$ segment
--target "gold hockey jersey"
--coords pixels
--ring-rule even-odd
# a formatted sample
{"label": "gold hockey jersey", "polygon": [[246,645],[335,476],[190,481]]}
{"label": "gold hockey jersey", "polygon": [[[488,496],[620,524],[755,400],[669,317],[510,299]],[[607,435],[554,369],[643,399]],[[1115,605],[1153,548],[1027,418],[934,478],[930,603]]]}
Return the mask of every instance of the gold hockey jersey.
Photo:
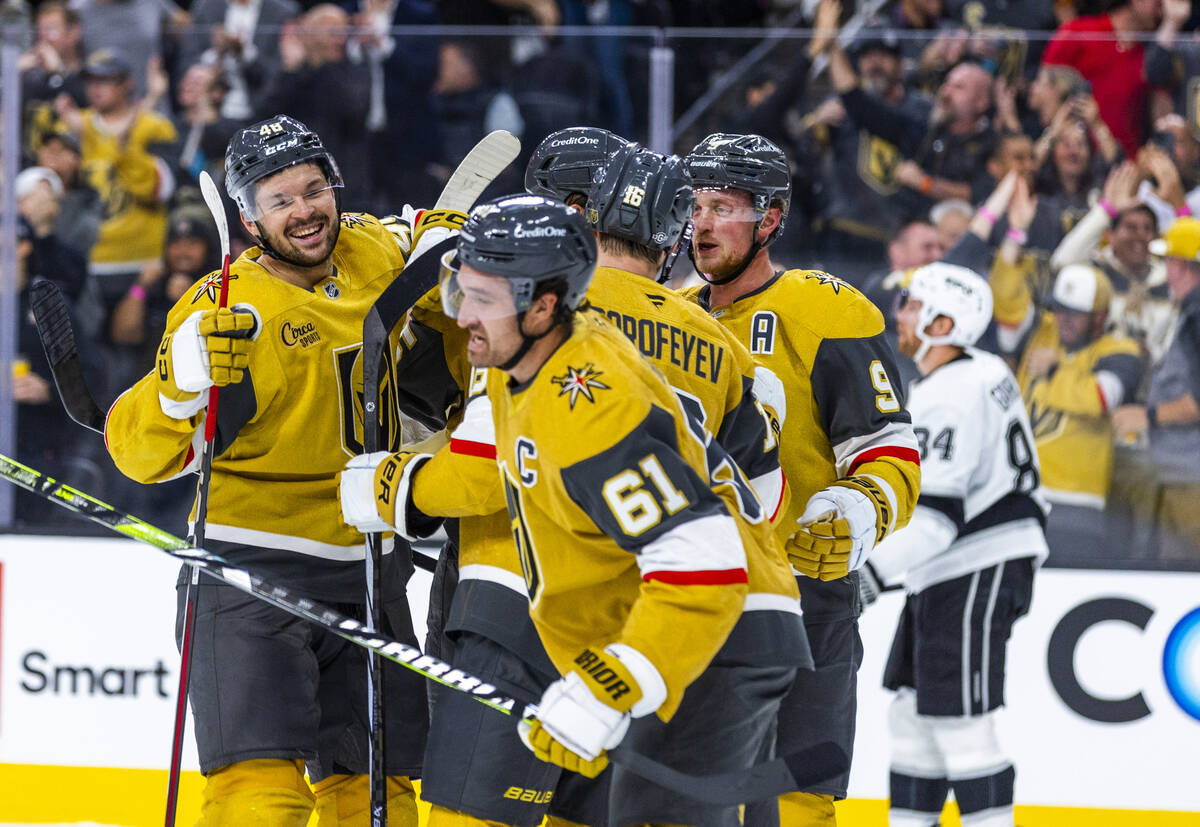
{"label": "gold hockey jersey", "polygon": [[657,714],[669,720],[688,685],[708,666],[741,615],[747,587],[747,555],[771,533],[770,523],[744,476],[692,428],[673,392],[623,335],[593,316],[579,315],[572,334],[529,382],[515,387],[502,371],[490,371],[487,390],[495,411],[497,461],[530,601],[530,615],[552,662],[565,674],[580,649],[620,642],[635,647],[653,663],[667,683],[667,700]]}
{"label": "gold hockey jersey", "polygon": [[[1018,363],[1017,378],[1027,407],[1041,467],[1043,491],[1048,501],[1104,509],[1111,474],[1114,451],[1110,411],[1133,398],[1141,381],[1143,365],[1137,342],[1108,333],[1076,351],[1068,351],[1060,345],[1054,315],[1045,312]],[[1030,354],[1040,348],[1052,348],[1058,352],[1058,364],[1045,376],[1033,376],[1029,370]]]}
{"label": "gold hockey jersey", "polygon": [[91,270],[98,274],[132,271],[161,256],[166,229],[166,199],[170,193],[170,171],[166,162],[155,153],[174,143],[178,138],[174,125],[159,114],[143,111],[138,113],[126,136],[117,136],[103,131],[93,110],[84,110],[80,142],[83,179],[100,195],[106,213],[91,253]]}
{"label": "gold hockey jersey", "polygon": [[[334,274],[308,290],[274,277],[260,263],[263,252],[251,247],[230,266],[229,307],[251,307],[260,322],[244,381],[221,389],[207,517],[207,539],[245,548],[233,559],[286,582],[300,576],[328,599],[361,599],[364,537],[341,520],[336,478],[349,458],[363,452],[361,343],[364,317],[383,289],[399,274],[424,225],[414,233],[405,222],[346,212],[333,254]],[[165,415],[160,406],[156,376],[151,372],[117,399],[108,415],[104,434],[109,451],[122,473],[143,483],[176,478],[197,469],[202,448],[204,410],[182,421]],[[198,282],[177,303],[168,316],[167,331],[173,331],[192,313],[217,307],[221,277],[219,271]],[[399,445],[398,419],[393,405],[385,405],[380,419],[390,434],[384,445]],[[381,394],[385,400],[394,398],[385,382]]]}
{"label": "gold hockey jersey", "polygon": [[[792,534],[810,496],[839,479],[862,475],[885,494],[890,512],[878,529],[877,540],[907,523],[919,493],[919,455],[909,416],[904,408],[900,389],[891,383],[899,375],[885,337],[883,315],[860,292],[836,277],[820,271],[792,270],[776,274],[767,284],[722,307],[710,307],[708,285],[683,291],[747,346],[753,359],[776,373],[786,389],[786,414],[780,438],[780,463],[791,490],[790,503],[774,525],[781,542]],[[801,577],[799,582],[807,623],[853,617],[858,611],[857,590],[849,577],[827,583]]]}
{"label": "gold hockey jersey", "polygon": [[[778,465],[778,441],[774,417],[761,407],[751,389],[764,383],[744,347],[692,303],[642,277],[614,269],[598,268],[588,291],[588,300],[601,312],[583,311],[595,321],[606,319],[635,343],[644,357],[663,374],[706,442],[714,431],[720,444],[713,452],[727,451],[760,493],[766,492],[768,516],[778,511],[786,491]],[[467,334],[441,313],[440,298],[435,288],[412,309],[397,370],[398,387],[430,388],[428,380],[443,373],[469,389],[466,409],[451,415],[451,440],[414,477],[412,499],[418,512],[459,518],[459,582],[484,579],[524,594],[526,589],[495,468],[495,433],[491,400],[483,392],[489,371],[471,370],[465,359]],[[781,548],[769,533],[750,553],[748,615],[738,626],[733,657],[740,662],[805,663],[807,658],[796,588]],[[444,367],[431,369],[430,347],[417,344],[440,338]],[[434,394],[434,406],[454,402],[451,393]],[[400,404],[405,413],[421,412],[415,399]],[[478,516],[490,506],[503,514]]]}

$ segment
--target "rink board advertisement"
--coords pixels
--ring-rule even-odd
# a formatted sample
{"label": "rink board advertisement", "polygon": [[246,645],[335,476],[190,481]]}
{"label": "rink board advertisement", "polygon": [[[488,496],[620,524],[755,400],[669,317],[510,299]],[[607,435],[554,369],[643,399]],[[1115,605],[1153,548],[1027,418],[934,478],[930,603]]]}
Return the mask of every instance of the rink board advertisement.
{"label": "rink board advertisement", "polygon": [[[1017,762],[1017,803],[1027,805],[1200,812],[1200,786],[1195,782],[1200,750],[1200,574],[1047,570],[1039,573],[1031,613],[1017,624],[1009,650],[1008,709],[1003,712],[1002,738]],[[168,766],[179,661],[173,637],[177,563],[154,549],[125,540],[0,536],[0,764],[154,770]],[[903,597],[892,592],[868,609],[861,622],[866,655],[860,674],[858,738],[851,787],[852,798],[886,799],[888,693],[878,685]],[[423,630],[428,576],[419,572],[410,588],[415,625]],[[183,766],[196,769],[195,751],[189,736]],[[10,818],[0,794],[0,823]],[[88,818],[85,801],[77,818]]]}

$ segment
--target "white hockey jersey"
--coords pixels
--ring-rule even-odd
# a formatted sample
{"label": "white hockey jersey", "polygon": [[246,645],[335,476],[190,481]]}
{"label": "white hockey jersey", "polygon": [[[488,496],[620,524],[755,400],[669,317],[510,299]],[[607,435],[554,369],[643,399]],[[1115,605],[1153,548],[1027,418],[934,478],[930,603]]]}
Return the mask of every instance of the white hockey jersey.
{"label": "white hockey jersey", "polygon": [[907,403],[919,445],[922,474],[920,495],[910,525],[885,538],[871,554],[871,563],[884,582],[902,581],[910,594],[1006,560],[1033,557],[1038,564],[1049,554],[1042,529],[1049,509],[1040,489],[1040,473],[1033,435],[1017,382],[1005,363],[995,355],[971,348],[914,384]]}

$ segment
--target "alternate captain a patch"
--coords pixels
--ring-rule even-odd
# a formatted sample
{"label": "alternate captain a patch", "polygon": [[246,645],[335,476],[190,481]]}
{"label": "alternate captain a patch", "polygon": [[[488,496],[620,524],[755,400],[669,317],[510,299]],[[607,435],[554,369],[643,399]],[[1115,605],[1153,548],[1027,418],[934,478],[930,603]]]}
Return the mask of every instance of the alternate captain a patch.
{"label": "alternate captain a patch", "polygon": [[558,396],[569,395],[569,404],[572,411],[579,396],[584,396],[590,403],[595,401],[592,393],[594,389],[609,389],[609,386],[596,379],[604,373],[594,370],[594,363],[587,363],[582,369],[568,366],[566,375],[551,378],[551,383],[562,386]]}
{"label": "alternate captain a patch", "polygon": [[[202,296],[207,295],[210,302],[215,303],[219,302],[219,293],[222,281],[221,272],[218,271],[211,274],[200,284],[195,293],[192,300],[192,305],[200,300]],[[230,278],[231,281],[238,278],[237,274],[231,273]]]}

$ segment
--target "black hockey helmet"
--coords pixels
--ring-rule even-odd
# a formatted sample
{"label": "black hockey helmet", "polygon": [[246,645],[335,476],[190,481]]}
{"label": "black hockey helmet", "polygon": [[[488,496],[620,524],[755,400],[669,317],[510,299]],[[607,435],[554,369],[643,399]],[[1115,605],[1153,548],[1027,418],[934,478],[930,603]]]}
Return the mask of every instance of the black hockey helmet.
{"label": "black hockey helmet", "polygon": [[761,220],[770,206],[775,205],[781,208],[780,222],[763,246],[769,245],[782,232],[790,208],[791,188],[791,172],[786,156],[778,146],[763,136],[713,133],[699,143],[685,159],[695,189],[734,189],[747,191],[752,195],[754,207]]}
{"label": "black hockey helmet", "polygon": [[587,194],[593,185],[597,171],[607,164],[610,157],[629,142],[609,131],[598,127],[570,127],[550,134],[540,143],[531,156],[525,175],[525,187],[528,192],[565,201],[573,194]]}
{"label": "black hockey helmet", "polygon": [[589,197],[587,215],[596,232],[625,239],[655,250],[667,250],[675,245],[691,218],[694,202],[690,177],[682,159],[675,155],[667,156],[630,144],[618,151],[601,171]]}
{"label": "black hockey helmet", "polygon": [[[562,304],[572,310],[582,303],[591,280],[597,257],[596,238],[581,213],[556,200],[530,194],[504,196],[478,206],[472,211],[460,232],[457,250],[458,264],[510,280],[516,313],[522,314],[530,307],[538,283],[563,277],[568,285]],[[456,319],[463,297],[456,279],[456,267],[443,273],[442,301],[447,315]]]}
{"label": "black hockey helmet", "polygon": [[227,148],[225,162],[225,184],[228,195],[235,201],[242,212],[256,221],[259,217],[254,197],[254,184],[266,177],[288,167],[307,162],[316,163],[323,171],[330,186],[342,187],[343,180],[335,160],[323,145],[319,136],[298,120],[285,115],[278,115],[242,129],[234,135]]}

